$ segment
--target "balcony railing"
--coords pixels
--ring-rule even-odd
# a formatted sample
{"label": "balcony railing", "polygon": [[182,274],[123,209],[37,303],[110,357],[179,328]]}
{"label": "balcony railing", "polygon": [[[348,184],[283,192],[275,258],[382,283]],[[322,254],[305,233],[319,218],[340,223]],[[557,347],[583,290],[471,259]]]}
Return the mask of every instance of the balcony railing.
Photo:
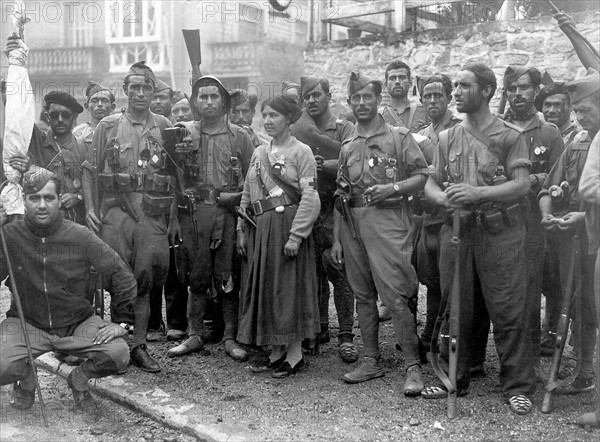
{"label": "balcony railing", "polygon": [[105,70],[107,65],[107,53],[104,48],[94,47],[73,47],[71,48],[43,49],[31,50],[28,59],[28,67],[30,75],[44,76],[57,75],[66,75],[70,76],[85,75],[91,76]]}
{"label": "balcony railing", "polygon": [[213,43],[210,45],[211,57],[211,67],[212,71],[222,74],[233,73],[240,75],[254,75],[260,72],[260,53],[257,49],[262,47],[263,43],[259,42],[224,42],[220,43]]}

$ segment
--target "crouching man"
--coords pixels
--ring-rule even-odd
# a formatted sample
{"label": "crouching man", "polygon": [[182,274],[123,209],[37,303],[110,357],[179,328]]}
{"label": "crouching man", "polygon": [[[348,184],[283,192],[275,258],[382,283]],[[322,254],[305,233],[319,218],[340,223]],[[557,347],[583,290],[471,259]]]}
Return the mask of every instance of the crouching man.
{"label": "crouching man", "polygon": [[[56,351],[87,359],[69,374],[67,382],[72,391],[76,409],[91,411],[96,407],[88,388],[88,379],[112,375],[124,371],[129,363],[129,349],[123,338],[128,332],[117,324],[124,322],[133,322],[133,303],[136,296],[136,282],[131,271],[113,250],[86,228],[63,218],[60,209],[61,184],[50,171],[33,166],[24,176],[23,189],[25,204],[25,217],[23,221],[12,222],[4,226],[9,257],[0,252],[0,280],[4,280],[8,275],[7,260],[10,259],[26,322],[24,331],[19,320],[14,301],[7,313],[7,318],[0,323],[0,385],[14,384],[14,401],[10,404],[19,409],[28,409],[34,404],[35,390],[34,368],[29,364],[24,332],[30,336],[33,356],[37,357],[49,351]],[[93,314],[93,309],[85,295],[91,265],[112,282],[115,290],[112,324]],[[0,224],[5,225],[7,218],[6,211],[0,203]]]}

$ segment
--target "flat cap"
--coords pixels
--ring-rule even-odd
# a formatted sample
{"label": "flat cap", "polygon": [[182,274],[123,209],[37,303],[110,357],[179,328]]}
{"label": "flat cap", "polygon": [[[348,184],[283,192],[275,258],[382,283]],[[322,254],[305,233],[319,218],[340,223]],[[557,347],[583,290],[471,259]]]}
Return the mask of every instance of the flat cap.
{"label": "flat cap", "polygon": [[114,96],[110,90],[106,87],[98,83],[93,81],[89,81],[86,85],[85,91],[85,95],[88,100],[94,95],[99,92],[103,91],[107,91],[110,93],[114,101]]}
{"label": "flat cap", "polygon": [[378,85],[380,91],[382,87],[381,81],[373,79],[369,77],[356,72],[351,72],[348,84],[348,95],[349,97],[356,92],[362,90],[370,84]]}
{"label": "flat cap", "polygon": [[137,75],[144,76],[146,80],[152,82],[155,87],[157,82],[156,77],[152,69],[145,64],[145,61],[140,61],[133,64],[130,68],[125,78]]}
{"label": "flat cap", "polygon": [[180,91],[174,91],[171,99],[171,103],[174,104],[184,99],[186,99],[186,96]]}
{"label": "flat cap", "polygon": [[23,182],[22,180],[23,191],[25,195],[32,194],[39,192],[50,180],[56,176],[50,171],[46,169],[42,168],[38,166],[32,165],[28,171],[23,175]]}
{"label": "flat cap", "polygon": [[535,99],[535,108],[541,113],[545,99],[553,95],[560,94],[568,94],[564,82],[553,82],[548,85],[543,87],[538,94]]}
{"label": "flat cap", "polygon": [[309,93],[316,88],[322,83],[324,88],[328,88],[328,80],[324,78],[314,77],[303,76],[301,79],[301,95],[303,96],[308,93]]}
{"label": "flat cap", "polygon": [[65,92],[59,91],[50,91],[44,98],[47,106],[53,103],[64,106],[70,109],[73,113],[78,114],[83,113],[83,108],[77,101],[73,96]]}
{"label": "flat cap", "polygon": [[540,72],[537,68],[533,67],[527,68],[520,66],[508,66],[505,71],[503,79],[503,84],[504,88],[506,88],[515,81],[522,76],[529,73],[531,81],[534,86],[538,86],[541,84],[542,76]]}
{"label": "flat cap", "polygon": [[162,79],[157,78],[156,80],[155,87],[155,92],[161,92],[159,91],[170,90],[172,94],[173,93],[173,89],[168,84],[161,80]]}
{"label": "flat cap", "polygon": [[576,103],[596,92],[600,89],[600,74],[596,71],[592,69],[588,69],[588,73],[586,77],[566,83],[565,88],[570,97],[572,103]]}

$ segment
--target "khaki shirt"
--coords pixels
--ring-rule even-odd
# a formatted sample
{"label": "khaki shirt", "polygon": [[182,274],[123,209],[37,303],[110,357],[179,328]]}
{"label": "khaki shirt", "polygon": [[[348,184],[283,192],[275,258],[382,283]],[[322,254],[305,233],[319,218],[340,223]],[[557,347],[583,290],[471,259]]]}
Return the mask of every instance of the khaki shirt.
{"label": "khaki shirt", "polygon": [[[353,136],[344,142],[341,149],[336,194],[347,194],[348,190],[343,183],[351,183],[351,195],[361,195],[367,187],[379,184],[388,184],[393,182],[402,181],[417,174],[427,175],[427,164],[424,157],[415,140],[410,134],[406,128],[391,128],[382,117],[378,115],[379,124],[373,134],[364,134],[356,125]],[[400,146],[396,146],[396,137],[393,131],[399,131]]]}
{"label": "khaki shirt", "polygon": [[[401,114],[396,109],[389,105],[386,105],[379,108],[379,112],[387,123],[394,127],[398,127],[402,126],[408,128],[410,132],[417,133],[429,123],[429,119],[427,115],[425,107],[422,104],[414,102],[410,102],[409,106],[407,106]],[[412,114],[412,120],[411,117],[411,112]]]}
{"label": "khaki shirt", "polygon": [[233,162],[231,158],[237,158],[241,172],[234,178],[236,182],[231,183],[231,189],[243,190],[244,181],[254,149],[251,139],[245,130],[236,125],[228,123],[223,120],[221,125],[209,131],[202,127],[202,123],[198,121],[183,123],[190,133],[195,152],[192,157],[188,157],[197,168],[197,176],[186,175],[184,187],[196,187],[206,189],[215,189],[222,190],[230,185],[230,174]]}

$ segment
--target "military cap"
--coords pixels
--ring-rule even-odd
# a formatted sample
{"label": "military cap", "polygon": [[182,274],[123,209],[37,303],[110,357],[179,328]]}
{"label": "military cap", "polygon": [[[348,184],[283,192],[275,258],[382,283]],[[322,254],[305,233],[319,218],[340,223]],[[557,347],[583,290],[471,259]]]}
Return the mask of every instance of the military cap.
{"label": "military cap", "polygon": [[247,92],[241,89],[234,89],[228,92],[231,98],[231,104],[232,108],[234,108],[248,101],[249,97]]}
{"label": "military cap", "polygon": [[566,83],[565,88],[570,97],[572,103],[576,103],[586,98],[600,90],[600,74],[596,71],[592,69],[588,69],[588,74],[583,78]]}
{"label": "military cap", "polygon": [[171,91],[172,94],[173,92],[173,91],[171,87],[166,83],[160,79],[158,78],[156,79],[155,88],[155,92],[159,92],[167,89]]}
{"label": "military cap", "polygon": [[542,76],[540,72],[537,68],[533,67],[527,68],[520,66],[508,66],[505,71],[503,79],[503,84],[504,88],[506,88],[515,81],[522,76],[529,73],[531,81],[534,86],[538,86],[541,84]]}
{"label": "military cap", "polygon": [[356,72],[351,72],[348,85],[348,95],[349,97],[356,92],[362,90],[370,84],[378,85],[380,92],[382,88],[381,81],[373,79],[369,77]]}
{"label": "military cap", "polygon": [[32,194],[39,192],[52,178],[55,178],[55,175],[50,171],[46,169],[42,168],[38,166],[32,165],[28,171],[23,175],[23,182],[22,180],[23,191],[25,195]]}
{"label": "military cap", "polygon": [[171,103],[174,104],[175,104],[180,101],[188,98],[180,91],[174,91],[171,99]]}
{"label": "military cap", "polygon": [[133,64],[130,68],[125,78],[127,79],[128,77],[137,75],[145,77],[146,81],[151,81],[155,87],[157,83],[155,75],[151,68],[146,65],[144,61],[140,61]]}
{"label": "military cap", "polygon": [[[228,113],[231,106],[231,98],[227,90],[219,79],[213,76],[209,75],[204,75],[195,81],[192,86],[192,95],[191,100],[195,101],[198,91],[199,87],[212,85],[217,86],[221,94],[223,100],[225,104],[225,109]],[[190,104],[195,105],[195,102]]]}
{"label": "military cap", "polygon": [[535,99],[535,108],[541,113],[545,99],[553,95],[560,94],[568,94],[564,82],[553,82],[548,85],[543,87],[538,94]]}
{"label": "military cap", "polygon": [[110,94],[113,101],[114,101],[114,96],[110,90],[106,87],[96,82],[92,81],[88,81],[86,85],[85,91],[85,95],[88,101],[94,95],[99,92],[104,91],[108,91]]}
{"label": "military cap", "polygon": [[305,76],[307,77],[301,77],[301,95],[303,96],[308,93],[309,93],[316,88],[321,84],[324,89],[328,89],[329,84],[327,79],[316,77],[311,77]]}
{"label": "military cap", "polygon": [[294,88],[298,90],[300,93],[300,85],[294,82],[284,81],[282,83],[282,92],[283,94],[286,90]]}
{"label": "military cap", "polygon": [[53,103],[64,106],[70,109],[73,113],[78,114],[83,113],[83,108],[77,101],[73,96],[65,92],[59,91],[50,91],[44,98],[47,106]]}

